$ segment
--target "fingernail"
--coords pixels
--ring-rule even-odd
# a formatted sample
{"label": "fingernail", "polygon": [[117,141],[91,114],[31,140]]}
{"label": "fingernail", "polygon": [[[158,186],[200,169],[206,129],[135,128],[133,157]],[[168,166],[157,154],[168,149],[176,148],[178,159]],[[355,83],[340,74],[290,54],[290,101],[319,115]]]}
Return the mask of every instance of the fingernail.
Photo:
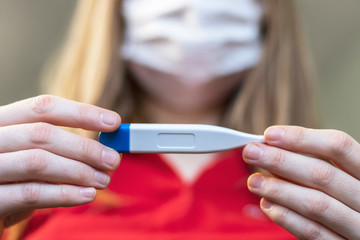
{"label": "fingernail", "polygon": [[263,150],[255,144],[249,144],[244,150],[244,157],[248,160],[258,160],[261,156],[263,152]]}
{"label": "fingernail", "polygon": [[284,130],[280,129],[282,128],[276,127],[272,127],[268,129],[267,129],[265,133],[265,136],[266,140],[274,141],[278,140],[282,138],[284,134]]}
{"label": "fingernail", "polygon": [[249,186],[252,188],[261,188],[264,183],[264,178],[262,176],[256,175],[254,175],[250,177],[249,182]]}
{"label": "fingernail", "polygon": [[112,170],[118,166],[120,160],[120,156],[119,153],[112,149],[108,148],[107,148],[102,151],[102,159],[106,165],[108,165]]}
{"label": "fingernail", "polygon": [[98,183],[102,186],[107,186],[110,180],[110,177],[106,174],[102,172],[98,172],[98,170],[95,174],[95,178]]}
{"label": "fingernail", "polygon": [[93,199],[95,198],[96,194],[96,190],[93,188],[82,188],[80,191],[80,195],[86,198]]}
{"label": "fingernail", "polygon": [[261,204],[261,208],[268,210],[269,210],[273,207],[273,203],[265,199],[262,199]]}
{"label": "fingernail", "polygon": [[117,118],[118,118],[116,114],[109,112],[104,112],[100,114],[100,118],[102,122],[106,125],[110,126],[114,126],[116,124],[117,120]]}

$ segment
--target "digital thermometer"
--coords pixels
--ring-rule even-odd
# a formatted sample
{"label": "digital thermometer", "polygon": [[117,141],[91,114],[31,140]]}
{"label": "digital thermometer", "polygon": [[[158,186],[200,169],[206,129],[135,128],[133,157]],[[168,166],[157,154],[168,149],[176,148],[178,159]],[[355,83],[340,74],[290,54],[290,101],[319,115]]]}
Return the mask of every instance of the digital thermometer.
{"label": "digital thermometer", "polygon": [[255,135],[241,132],[227,128],[212,125],[192,124],[121,124],[118,130],[109,133],[105,132],[100,133],[99,138],[99,142],[122,153],[201,153],[221,151],[236,148],[247,144],[251,142],[264,142],[264,137],[260,135]]}

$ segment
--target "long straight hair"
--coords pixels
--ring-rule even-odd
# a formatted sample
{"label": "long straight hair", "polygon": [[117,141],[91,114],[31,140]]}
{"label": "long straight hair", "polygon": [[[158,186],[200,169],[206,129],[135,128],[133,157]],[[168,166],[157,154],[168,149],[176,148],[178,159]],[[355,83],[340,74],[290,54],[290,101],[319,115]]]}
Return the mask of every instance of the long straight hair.
{"label": "long straight hair", "polygon": [[[241,85],[231,98],[224,112],[222,125],[247,132],[262,133],[266,127],[276,124],[288,124],[308,126],[314,125],[314,116],[312,90],[312,72],[309,65],[308,56],[296,15],[293,2],[286,0],[262,0],[265,10],[265,15],[262,26],[263,42],[263,52],[259,63],[245,74]],[[67,40],[45,77],[47,85],[46,92],[52,94],[78,101],[96,105],[117,111],[125,122],[133,121],[138,109],[137,95],[127,74],[120,52],[125,23],[122,14],[122,0],[81,0],[77,7]]]}
{"label": "long straight hair", "polygon": [[[222,117],[222,125],[247,132],[262,133],[266,127],[276,124],[291,124],[311,127],[315,125],[312,92],[312,75],[307,52],[296,15],[294,4],[291,0],[261,0],[266,12],[262,23],[263,45],[263,51],[261,59],[257,65],[246,73],[241,85],[230,99]],[[141,109],[139,105],[138,97],[128,75],[119,51],[122,43],[125,23],[122,14],[122,0],[80,0],[76,9],[69,33],[63,46],[50,66],[46,66],[45,82],[45,92],[78,101],[96,105],[117,111],[125,122],[130,122],[136,120],[137,109]],[[26,228],[27,222],[25,221],[14,226],[8,234],[8,239],[19,239]],[[111,193],[102,192],[99,196],[105,203],[113,204]],[[92,137],[92,133],[79,130],[72,130],[84,135]]]}

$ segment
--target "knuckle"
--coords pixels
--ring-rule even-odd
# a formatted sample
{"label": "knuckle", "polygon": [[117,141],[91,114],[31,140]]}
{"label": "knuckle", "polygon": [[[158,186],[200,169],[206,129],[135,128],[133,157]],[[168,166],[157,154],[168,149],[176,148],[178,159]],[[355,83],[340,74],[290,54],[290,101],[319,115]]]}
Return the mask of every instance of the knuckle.
{"label": "knuckle", "polygon": [[47,169],[48,163],[46,157],[46,153],[45,151],[38,149],[37,149],[30,151],[30,152],[25,159],[25,168],[28,173],[33,174],[37,174],[42,172]]}
{"label": "knuckle", "polygon": [[320,194],[315,195],[311,196],[311,194],[308,198],[308,208],[307,210],[309,215],[314,217],[315,218],[322,215],[328,210],[329,206],[329,200],[325,195],[320,193]]}
{"label": "knuckle", "polygon": [[281,225],[285,223],[289,217],[290,211],[288,208],[278,207],[279,208],[274,209],[272,218],[274,221],[275,222]]}
{"label": "knuckle", "polygon": [[293,135],[293,144],[298,145],[303,145],[304,140],[305,136],[305,132],[304,128],[300,127],[294,127],[293,132],[294,130]]}
{"label": "knuckle", "polygon": [[34,143],[35,144],[43,144],[48,143],[50,138],[52,134],[52,126],[49,124],[40,122],[38,123],[31,124],[30,133],[30,141]]}
{"label": "knuckle", "polygon": [[342,154],[346,154],[346,153],[351,151],[353,145],[353,141],[351,137],[348,134],[341,131],[333,131],[332,136],[331,134],[329,146],[330,148],[330,152],[336,155]]}
{"label": "knuckle", "polygon": [[264,192],[266,195],[267,196],[271,196],[275,198],[279,196],[279,190],[277,188],[271,187],[267,187],[264,191]]}
{"label": "knuckle", "polygon": [[92,142],[88,139],[82,139],[81,142],[81,151],[80,155],[84,158],[88,158],[92,156],[93,152],[95,151],[95,147]]}
{"label": "knuckle", "polygon": [[264,195],[274,197],[272,198],[277,198],[280,194],[279,188],[280,189],[278,185],[272,178],[266,180],[263,186],[263,191]]}
{"label": "knuckle", "polygon": [[80,165],[81,166],[77,167],[76,175],[74,177],[78,183],[82,183],[83,182],[87,180],[85,179],[89,179],[89,176],[95,175],[90,173],[88,168],[86,166]]}
{"label": "knuckle", "polygon": [[70,201],[72,199],[72,195],[64,185],[61,185],[59,188],[59,195],[60,201],[65,203]]}
{"label": "knuckle", "polygon": [[274,171],[279,171],[283,169],[285,161],[285,156],[283,152],[279,150],[274,150],[273,153],[273,157],[271,162],[271,166]]}
{"label": "knuckle", "polygon": [[35,204],[39,201],[40,195],[40,184],[30,183],[29,184],[25,184],[22,189],[22,199],[25,204],[27,204],[31,205]]}
{"label": "knuckle", "polygon": [[80,123],[89,121],[89,119],[88,115],[89,109],[88,105],[84,104],[85,103],[80,103],[78,110],[78,120]]}
{"label": "knuckle", "polygon": [[326,187],[332,183],[334,179],[336,174],[335,170],[331,165],[324,162],[324,163],[321,162],[314,166],[314,167],[311,172],[311,176],[312,182],[318,186],[322,187]]}
{"label": "knuckle", "polygon": [[31,108],[34,113],[43,115],[48,113],[52,111],[55,105],[55,99],[53,96],[49,95],[40,95],[32,99]]}
{"label": "knuckle", "polygon": [[317,224],[309,223],[305,225],[302,232],[303,234],[302,238],[299,239],[313,240],[317,240],[321,238],[320,237],[321,232],[320,228]]}

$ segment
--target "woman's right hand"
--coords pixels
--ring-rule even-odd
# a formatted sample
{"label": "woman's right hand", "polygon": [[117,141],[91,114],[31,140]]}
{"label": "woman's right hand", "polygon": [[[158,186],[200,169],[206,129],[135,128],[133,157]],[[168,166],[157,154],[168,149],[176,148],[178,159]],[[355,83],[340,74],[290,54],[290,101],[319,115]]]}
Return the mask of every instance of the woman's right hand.
{"label": "woman's right hand", "polygon": [[95,197],[96,193],[95,189],[102,189],[108,186],[110,178],[106,171],[111,171],[116,169],[120,161],[120,154],[104,146],[97,141],[80,136],[65,130],[56,126],[64,126],[95,131],[103,131],[107,132],[116,130],[120,124],[120,117],[117,113],[97,107],[64,99],[59,97],[44,95],[35,97],[0,107],[0,219],[3,225],[0,229],[7,227],[19,221],[29,215],[33,209],[80,205],[91,202]]}

